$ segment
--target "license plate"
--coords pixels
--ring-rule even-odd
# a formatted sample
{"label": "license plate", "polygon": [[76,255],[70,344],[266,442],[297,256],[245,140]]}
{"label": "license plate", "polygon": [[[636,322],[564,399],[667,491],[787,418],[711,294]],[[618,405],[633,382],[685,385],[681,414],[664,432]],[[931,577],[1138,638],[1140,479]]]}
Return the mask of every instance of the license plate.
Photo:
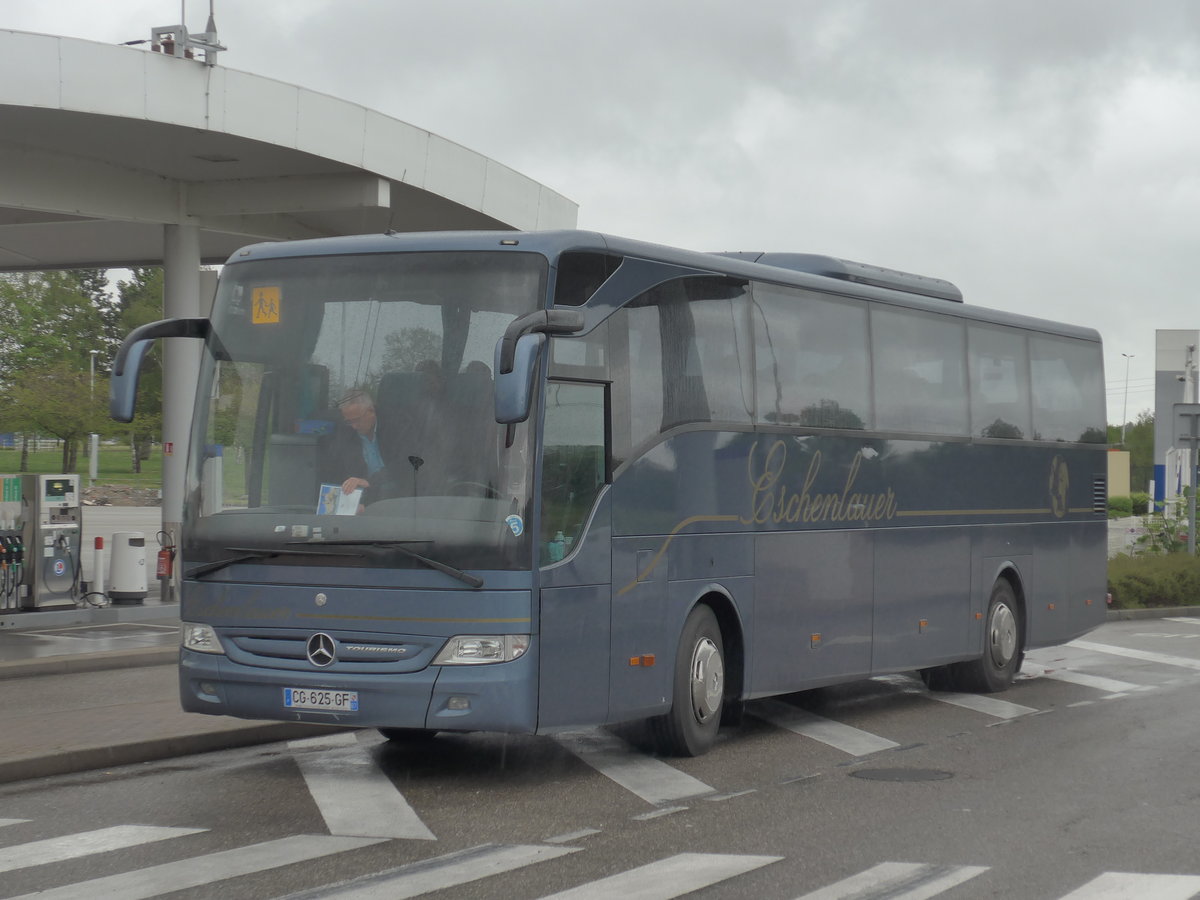
{"label": "license plate", "polygon": [[358,712],[358,692],[318,689],[283,688],[283,706],[288,709],[337,712]]}

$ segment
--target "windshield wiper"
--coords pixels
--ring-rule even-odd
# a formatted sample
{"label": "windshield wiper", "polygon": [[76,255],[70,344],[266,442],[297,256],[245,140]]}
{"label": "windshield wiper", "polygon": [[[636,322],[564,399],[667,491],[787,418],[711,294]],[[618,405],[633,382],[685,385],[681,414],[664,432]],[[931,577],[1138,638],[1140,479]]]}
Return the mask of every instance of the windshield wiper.
{"label": "windshield wiper", "polygon": [[287,543],[311,546],[320,544],[358,546],[385,547],[398,551],[403,555],[430,568],[450,576],[476,589],[481,588],[484,584],[483,579],[448,564],[427,557],[408,548],[405,544],[432,544],[432,540],[411,540],[403,541],[391,539],[344,539],[346,540],[294,541]]}
{"label": "windshield wiper", "polygon": [[330,553],[312,550],[261,549],[238,547],[228,547],[224,550],[240,553],[237,556],[202,564],[186,572],[184,577],[195,578],[241,562],[245,562],[285,555],[313,556],[322,555],[356,557],[362,558],[362,554],[356,553]]}

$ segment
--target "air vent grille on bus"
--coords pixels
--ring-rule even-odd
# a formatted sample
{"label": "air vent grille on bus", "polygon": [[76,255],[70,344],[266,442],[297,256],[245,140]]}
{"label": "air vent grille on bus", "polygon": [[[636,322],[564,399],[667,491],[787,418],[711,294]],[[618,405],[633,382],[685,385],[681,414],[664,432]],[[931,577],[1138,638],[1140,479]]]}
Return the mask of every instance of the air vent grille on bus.
{"label": "air vent grille on bus", "polygon": [[1095,475],[1093,478],[1093,511],[1098,514],[1102,514],[1107,516],[1107,487],[1106,476],[1102,475]]}

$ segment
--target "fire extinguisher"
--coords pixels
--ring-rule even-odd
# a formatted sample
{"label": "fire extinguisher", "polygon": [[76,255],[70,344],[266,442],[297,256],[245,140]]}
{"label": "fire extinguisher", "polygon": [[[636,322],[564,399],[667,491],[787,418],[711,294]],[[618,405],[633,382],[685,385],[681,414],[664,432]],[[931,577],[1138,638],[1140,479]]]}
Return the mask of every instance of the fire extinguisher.
{"label": "fire extinguisher", "polygon": [[156,557],[156,576],[161,579],[170,579],[173,574],[173,563],[175,556],[175,548],[168,533],[160,531],[157,536],[160,547]]}

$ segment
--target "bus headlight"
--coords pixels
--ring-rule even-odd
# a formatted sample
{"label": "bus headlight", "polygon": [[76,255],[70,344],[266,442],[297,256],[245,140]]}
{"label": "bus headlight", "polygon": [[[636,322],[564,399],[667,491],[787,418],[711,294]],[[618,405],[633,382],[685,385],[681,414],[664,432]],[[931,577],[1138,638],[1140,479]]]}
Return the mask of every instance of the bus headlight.
{"label": "bus headlight", "polygon": [[212,654],[225,654],[224,650],[215,631],[211,626],[203,624],[183,623],[181,639],[182,647],[193,651]]}
{"label": "bus headlight", "polygon": [[474,665],[498,663],[514,660],[525,654],[529,646],[530,636],[521,634],[509,634],[505,635],[460,635],[450,638],[432,662],[433,665]]}

